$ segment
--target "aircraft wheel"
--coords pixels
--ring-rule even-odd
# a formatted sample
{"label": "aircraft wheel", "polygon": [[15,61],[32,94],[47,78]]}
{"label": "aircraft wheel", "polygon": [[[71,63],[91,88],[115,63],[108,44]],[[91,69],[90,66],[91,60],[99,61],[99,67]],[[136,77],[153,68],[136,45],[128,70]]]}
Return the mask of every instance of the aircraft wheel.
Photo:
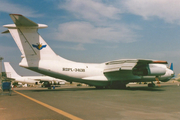
{"label": "aircraft wheel", "polygon": [[149,82],[148,87],[155,87],[155,84],[154,83],[150,83]]}
{"label": "aircraft wheel", "polygon": [[105,89],[111,89],[111,87],[109,86],[105,86]]}
{"label": "aircraft wheel", "polygon": [[116,85],[112,85],[111,88],[114,89],[126,89],[126,84],[120,84]]}
{"label": "aircraft wheel", "polygon": [[125,89],[126,88],[126,84],[121,84],[117,87],[120,89]]}
{"label": "aircraft wheel", "polygon": [[95,86],[97,90],[98,89],[103,89],[105,87],[101,86]]}

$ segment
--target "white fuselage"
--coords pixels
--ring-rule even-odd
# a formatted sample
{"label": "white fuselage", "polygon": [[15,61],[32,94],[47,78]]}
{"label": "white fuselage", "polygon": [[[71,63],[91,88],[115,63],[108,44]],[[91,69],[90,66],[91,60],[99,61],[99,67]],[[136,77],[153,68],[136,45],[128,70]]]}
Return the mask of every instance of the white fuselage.
{"label": "white fuselage", "polygon": [[[22,61],[20,64],[20,66],[30,69],[37,72],[51,76],[56,78],[63,79],[68,81],[72,81],[86,83],[90,85],[96,85],[94,86],[103,85],[108,85],[110,82],[115,81],[120,81],[125,83],[134,82],[141,82],[155,81],[155,77],[157,76],[140,76],[134,75],[133,76],[132,71],[120,71],[121,73],[117,75],[109,77],[104,74],[104,69],[106,68],[106,64],[104,63],[99,64],[81,63],[63,60],[41,60],[40,59],[38,68],[36,67],[29,67]],[[152,64],[155,66],[163,68],[166,70],[165,74],[161,76],[158,76],[160,81],[164,81],[165,82],[171,79],[174,72],[168,68],[167,67],[166,65],[162,64]]]}
{"label": "white fuselage", "polygon": [[63,82],[64,82],[64,80],[60,80],[52,77],[46,76],[23,76],[25,77],[21,76],[23,77],[20,76],[18,77],[10,77],[13,79],[17,82],[19,82],[24,84],[28,83],[26,84],[37,84],[41,82],[41,81],[46,82],[60,82],[58,83]]}

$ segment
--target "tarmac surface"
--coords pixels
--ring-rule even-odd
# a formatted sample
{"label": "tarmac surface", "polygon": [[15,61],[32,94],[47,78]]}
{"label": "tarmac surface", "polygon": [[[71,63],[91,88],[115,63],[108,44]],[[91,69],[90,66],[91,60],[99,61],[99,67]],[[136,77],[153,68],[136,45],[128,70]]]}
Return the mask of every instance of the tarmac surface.
{"label": "tarmac surface", "polygon": [[93,87],[79,86],[81,87],[69,86],[62,86],[55,89],[48,90],[47,88],[14,88],[15,91],[13,91],[11,97],[7,94],[3,95],[0,95],[0,120],[68,120],[72,119],[97,120],[180,120],[180,86],[177,85],[177,83],[162,83],[160,87],[148,88],[147,85],[140,85],[136,84],[126,85],[129,87],[126,89],[96,89]]}

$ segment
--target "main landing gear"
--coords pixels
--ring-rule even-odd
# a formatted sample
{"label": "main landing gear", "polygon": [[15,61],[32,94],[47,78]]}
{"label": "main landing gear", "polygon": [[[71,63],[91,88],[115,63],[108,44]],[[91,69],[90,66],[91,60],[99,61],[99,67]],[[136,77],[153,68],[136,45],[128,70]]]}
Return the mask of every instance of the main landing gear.
{"label": "main landing gear", "polygon": [[102,89],[106,87],[102,86],[96,86],[95,85],[96,89]]}
{"label": "main landing gear", "polygon": [[[159,87],[160,87],[160,82],[158,76],[156,76],[155,79],[156,80]],[[155,87],[155,84],[152,82],[148,84],[148,87]]]}
{"label": "main landing gear", "polygon": [[155,84],[152,82],[148,84],[148,87],[155,87]]}
{"label": "main landing gear", "polygon": [[97,90],[98,89],[126,89],[126,84],[124,83],[120,83],[116,82],[114,83],[110,84],[112,85],[104,86],[95,86]]}

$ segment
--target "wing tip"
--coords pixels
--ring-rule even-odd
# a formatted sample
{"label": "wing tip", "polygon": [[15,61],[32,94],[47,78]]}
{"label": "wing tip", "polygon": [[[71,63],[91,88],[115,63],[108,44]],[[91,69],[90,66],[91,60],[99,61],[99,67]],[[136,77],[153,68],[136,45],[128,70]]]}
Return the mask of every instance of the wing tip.
{"label": "wing tip", "polygon": [[13,15],[20,16],[24,16],[20,14],[9,14],[10,16]]}
{"label": "wing tip", "polygon": [[163,61],[159,60],[160,61],[153,61],[153,63],[156,63],[159,64],[157,63],[162,64],[168,64],[168,62],[167,61]]}

